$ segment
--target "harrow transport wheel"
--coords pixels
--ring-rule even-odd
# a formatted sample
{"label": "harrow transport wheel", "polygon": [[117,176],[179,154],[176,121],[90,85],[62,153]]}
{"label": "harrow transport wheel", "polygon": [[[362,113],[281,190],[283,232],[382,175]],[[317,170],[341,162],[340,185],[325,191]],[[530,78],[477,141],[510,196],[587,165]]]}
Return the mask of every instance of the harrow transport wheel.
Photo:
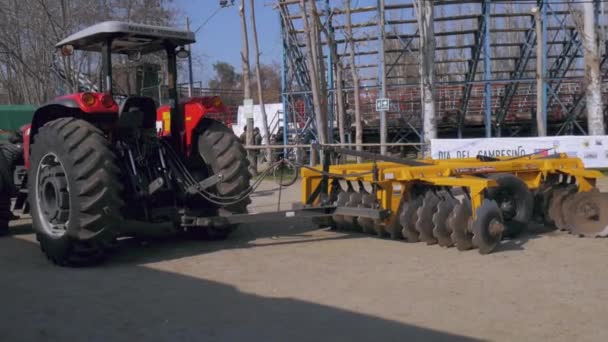
{"label": "harrow transport wheel", "polygon": [[401,224],[402,228],[402,236],[409,242],[415,243],[420,241],[418,232],[416,229],[417,213],[418,209],[422,206],[422,199],[419,197],[415,197],[410,199],[410,201],[406,203],[402,206],[401,211],[399,215],[399,220]]}
{"label": "harrow transport wheel", "polygon": [[[218,196],[236,198],[243,197],[241,201],[227,205],[220,205],[209,201],[198,195],[190,199],[188,204],[191,208],[208,216],[239,214],[247,213],[247,205],[252,202],[248,196],[243,196],[249,189],[251,177],[249,170],[249,163],[245,149],[232,131],[220,122],[210,119],[202,119],[196,131],[197,135],[196,146],[190,165],[201,180],[212,175],[221,174],[222,178],[221,182],[206,191]],[[198,227],[187,231],[193,238],[218,240],[227,238],[236,228],[236,224],[210,227]]]}
{"label": "harrow transport wheel", "polygon": [[484,199],[482,204],[476,211],[476,217],[472,223],[471,228],[473,235],[472,243],[478,248],[480,254],[488,254],[492,252],[500,242],[506,228],[502,216],[501,210],[498,205],[494,200]]}
{"label": "harrow transport wheel", "polygon": [[472,238],[473,236],[470,230],[472,213],[470,201],[468,198],[463,198],[462,202],[456,204],[447,219],[447,230],[451,232],[451,239],[458,250],[462,251],[469,250],[473,248]]}
{"label": "harrow transport wheel", "polygon": [[440,202],[435,213],[432,218],[433,228],[432,232],[434,237],[437,239],[439,245],[443,247],[452,247],[454,244],[451,238],[451,232],[447,225],[447,220],[450,214],[458,202],[458,201],[446,193],[444,198]]}
{"label": "harrow transport wheel", "polygon": [[557,228],[564,231],[568,229],[568,225],[565,221],[563,207],[565,200],[571,195],[577,193],[577,186],[573,184],[565,185],[556,188],[553,193],[551,197],[548,211],[548,215],[550,220],[555,226]]}
{"label": "harrow transport wheel", "polygon": [[425,194],[422,202],[422,206],[417,210],[417,218],[415,226],[416,230],[419,232],[419,236],[420,240],[427,243],[427,245],[433,245],[438,243],[437,239],[433,235],[433,216],[437,210],[437,206],[441,200],[433,190],[428,190]]}
{"label": "harrow transport wheel", "polygon": [[570,195],[568,199],[564,201],[563,208],[564,217],[567,228],[570,233],[583,237],[608,237],[608,194],[595,191],[589,192],[580,192]]}
{"label": "harrow transport wheel", "polygon": [[502,213],[506,229],[504,233],[505,237],[514,237],[524,231],[531,219],[534,212],[534,197],[523,180],[511,174],[498,174],[489,176],[497,180],[498,187],[488,189],[486,198],[496,201]]}
{"label": "harrow transport wheel", "polygon": [[102,132],[86,121],[72,118],[61,118],[44,124],[35,135],[31,149],[28,189],[33,226],[42,250],[51,261],[61,266],[82,266],[94,264],[103,260],[114,239],[118,227],[121,221],[121,208],[123,203],[120,197],[121,187],[119,180],[119,169],[116,165],[115,156]]}

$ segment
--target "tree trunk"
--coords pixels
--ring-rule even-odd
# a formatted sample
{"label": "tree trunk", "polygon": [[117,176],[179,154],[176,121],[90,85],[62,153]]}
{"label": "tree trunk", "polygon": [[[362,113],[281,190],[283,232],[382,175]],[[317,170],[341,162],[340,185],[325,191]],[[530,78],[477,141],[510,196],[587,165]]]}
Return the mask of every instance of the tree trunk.
{"label": "tree trunk", "polygon": [[256,74],[258,95],[259,103],[261,111],[262,118],[263,130],[264,135],[262,136],[263,142],[268,148],[266,151],[266,159],[269,163],[272,159],[272,151],[269,146],[270,146],[270,133],[268,125],[268,122],[263,94],[261,74],[260,65],[260,55],[257,32],[255,13],[254,4],[254,0],[250,0],[250,11],[252,30],[253,37],[254,43],[255,54]]}
{"label": "tree trunk", "polygon": [[[251,99],[250,77],[249,54],[248,33],[245,12],[245,0],[241,0],[241,4],[239,10],[239,15],[241,18],[241,25],[242,47],[241,55],[243,74],[243,89],[244,99]],[[254,142],[253,130],[254,122],[253,117],[251,118],[247,118],[246,123],[246,145],[253,146]],[[250,164],[250,171],[253,175],[257,175],[257,164],[256,151],[248,150],[247,153]]]}
{"label": "tree trunk", "polygon": [[[362,151],[363,149],[361,145],[363,143],[362,122],[360,107],[360,102],[359,79],[356,67],[355,58],[355,43],[353,38],[350,0],[345,0],[346,9],[347,31],[348,38],[350,42],[350,59],[349,63],[353,82],[355,111],[355,127],[356,131],[355,135],[356,151]],[[358,163],[362,162],[362,158],[357,156],[357,161]]]}

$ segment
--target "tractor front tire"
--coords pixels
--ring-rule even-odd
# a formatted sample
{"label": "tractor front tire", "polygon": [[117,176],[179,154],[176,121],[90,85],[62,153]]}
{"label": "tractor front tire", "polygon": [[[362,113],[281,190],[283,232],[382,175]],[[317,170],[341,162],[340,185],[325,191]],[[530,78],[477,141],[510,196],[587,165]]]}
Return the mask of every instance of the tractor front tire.
{"label": "tractor front tire", "polygon": [[[217,121],[209,119],[203,119],[197,128],[197,134],[196,147],[191,164],[198,176],[203,179],[212,175],[222,174],[222,182],[207,190],[209,192],[225,198],[230,197],[234,198],[242,197],[241,201],[224,205],[213,203],[199,196],[189,204],[199,210],[203,209],[206,215],[212,216],[223,214],[240,214],[247,213],[247,205],[251,202],[249,196],[245,194],[250,185],[251,175],[248,169],[249,165],[246,152],[238,138],[229,128]],[[195,238],[215,240],[225,239],[236,229],[236,225],[223,225],[225,226],[199,227],[190,231]]]}
{"label": "tractor front tire", "polygon": [[107,251],[115,237],[115,230],[121,222],[120,211],[123,203],[120,197],[121,187],[119,180],[119,169],[116,164],[116,158],[111,149],[110,144],[101,131],[87,121],[71,118],[61,118],[49,122],[40,128],[34,139],[31,149],[28,190],[34,230],[43,252],[53,263],[63,266],[86,266],[96,264],[104,260]]}

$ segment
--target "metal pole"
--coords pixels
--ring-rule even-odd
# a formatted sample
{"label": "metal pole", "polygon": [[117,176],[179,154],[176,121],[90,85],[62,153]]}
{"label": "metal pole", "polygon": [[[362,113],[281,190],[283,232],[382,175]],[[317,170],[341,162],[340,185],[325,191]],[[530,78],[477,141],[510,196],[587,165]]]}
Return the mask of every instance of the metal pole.
{"label": "metal pole", "polygon": [[[387,81],[385,69],[386,65],[385,54],[385,0],[378,0],[379,22],[379,34],[378,38],[380,45],[378,56],[378,78],[381,88],[379,95],[379,98],[383,98],[387,97],[386,90],[386,83]],[[380,126],[380,140],[381,144],[387,143],[387,126],[386,111],[382,110],[379,114]],[[380,148],[381,155],[386,155],[387,151],[387,147],[385,145],[381,145],[381,150]]]}
{"label": "metal pole", "polygon": [[102,91],[104,91],[108,94],[112,95],[112,54],[111,47],[112,43],[112,39],[107,39],[105,43],[102,47],[102,65],[103,71],[105,75],[104,82],[105,83]]}
{"label": "metal pole", "polygon": [[[189,43],[188,48],[188,61],[189,79],[188,96],[191,97],[193,96],[193,72],[192,51],[191,46]],[[190,31],[190,21],[189,17],[186,17],[186,22],[187,30]]]}
{"label": "metal pole", "polygon": [[184,118],[181,116],[178,103],[177,80],[177,61],[175,49],[175,46],[167,46],[166,50],[167,54],[168,74],[167,84],[170,110],[170,129],[171,139],[175,149],[179,155],[183,155],[182,153],[184,145]]}
{"label": "metal pole", "polygon": [[[334,120],[334,110],[335,96],[333,92],[330,92],[328,98],[328,117],[329,121],[328,130],[328,142],[333,144]],[[327,62],[328,66],[327,71],[327,80],[328,88],[332,90],[335,89],[334,80],[334,66],[332,52],[328,50],[332,48],[329,43],[327,45],[328,49],[327,56]],[[325,0],[325,7],[328,14],[327,25],[327,30],[328,34],[333,36],[333,26],[331,22],[331,17],[329,14],[331,9],[330,7],[329,0]]]}
{"label": "metal pole", "polygon": [[[491,122],[492,118],[491,107],[491,83],[488,81],[491,80],[491,48],[490,44],[491,40],[490,33],[490,24],[491,0],[485,0],[484,7],[484,24],[485,22],[484,33],[484,80],[486,80],[485,87],[485,125],[486,137],[492,137],[492,129]],[[500,130],[500,126],[496,129]]]}

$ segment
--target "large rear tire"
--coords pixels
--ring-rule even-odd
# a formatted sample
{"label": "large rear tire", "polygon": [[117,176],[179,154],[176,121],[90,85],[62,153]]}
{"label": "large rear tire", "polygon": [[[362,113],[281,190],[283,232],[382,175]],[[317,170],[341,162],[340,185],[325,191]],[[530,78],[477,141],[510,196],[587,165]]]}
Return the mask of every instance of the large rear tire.
{"label": "large rear tire", "polygon": [[63,266],[85,266],[99,263],[105,258],[107,249],[114,240],[116,231],[121,219],[120,210],[123,204],[120,195],[119,169],[116,164],[116,158],[102,132],[86,121],[72,118],[61,118],[47,123],[40,128],[31,147],[30,168],[28,178],[28,191],[34,230],[43,252],[53,263]]}
{"label": "large rear tire", "polygon": [[[220,205],[209,201],[198,195],[188,203],[192,208],[209,216],[247,213],[247,206],[251,201],[248,195],[243,196],[250,186],[251,175],[249,171],[249,163],[246,152],[238,138],[232,131],[220,122],[210,119],[202,119],[196,131],[196,143],[192,159],[190,164],[197,178],[202,179],[212,175],[222,174],[222,182],[207,190],[216,195],[224,197],[242,197],[241,201],[227,205]],[[194,237],[206,239],[226,239],[236,228],[235,224],[209,227],[200,227],[189,231]]]}

